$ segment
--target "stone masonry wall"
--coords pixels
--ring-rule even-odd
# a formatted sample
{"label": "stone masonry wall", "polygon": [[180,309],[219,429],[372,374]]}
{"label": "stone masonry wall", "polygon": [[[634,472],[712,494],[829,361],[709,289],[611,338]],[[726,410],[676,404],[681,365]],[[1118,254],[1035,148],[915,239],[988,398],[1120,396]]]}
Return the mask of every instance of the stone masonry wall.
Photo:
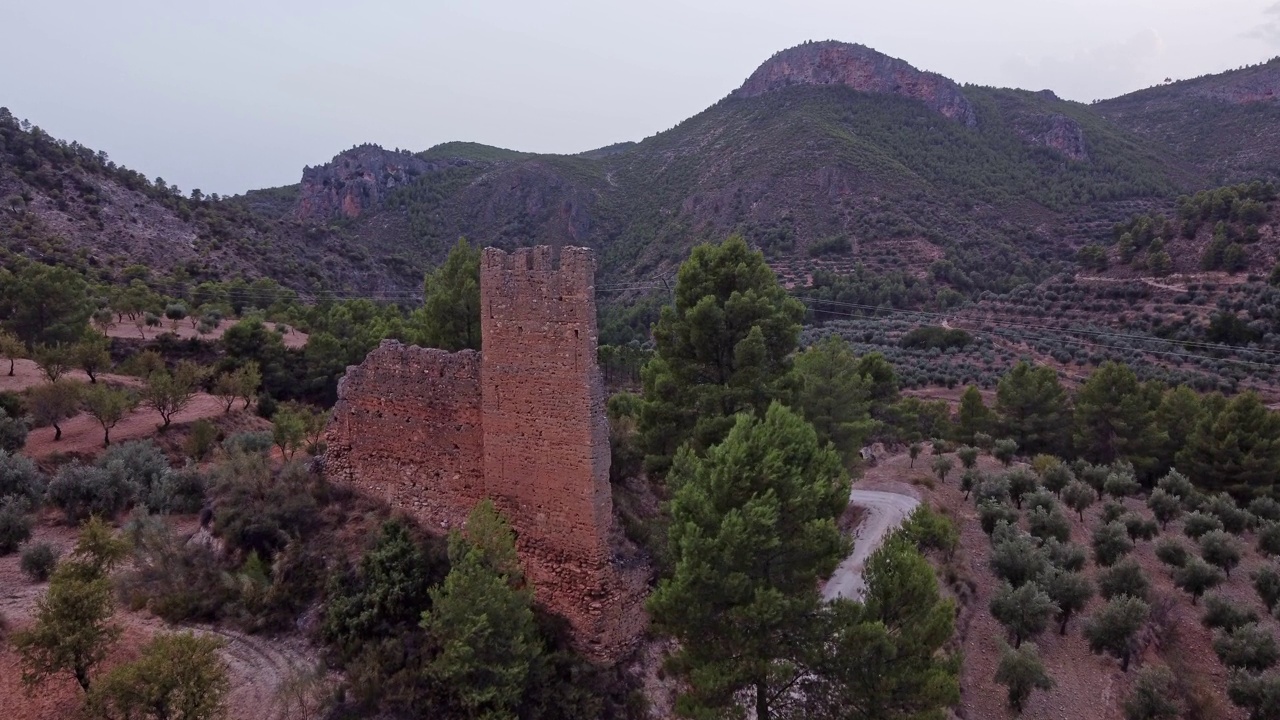
{"label": "stone masonry wall", "polygon": [[597,332],[594,293],[594,259],[589,249],[563,247],[557,262],[552,247],[537,247],[508,253],[487,247],[481,262],[482,353],[449,353],[385,342],[359,366],[347,369],[327,434],[326,471],[332,479],[353,485],[409,511],[433,529],[459,528],[478,499],[491,498],[516,531],[518,551],[539,603],[568,621],[575,642],[582,654],[601,663],[619,660],[634,646],[646,625],[642,602],[647,592],[648,566],[623,552],[626,544],[613,516],[609,474],[610,454],[604,389],[596,359]]}
{"label": "stone masonry wall", "polygon": [[633,593],[611,561],[612,502],[609,481],[610,451],[603,382],[596,362],[597,337],[593,254],[586,248],[562,247],[557,268],[551,247],[544,246],[507,253],[494,248],[485,249],[481,263],[485,491],[505,513],[517,531],[521,554],[540,601],[567,619],[588,654],[612,656],[638,632],[623,612]]}
{"label": "stone masonry wall", "polygon": [[481,370],[480,354],[471,350],[454,353],[385,341],[358,366],[349,367],[338,388],[338,397],[327,432],[326,475],[332,480],[348,483],[370,495],[384,499],[390,504],[409,511],[430,528],[441,530],[461,527],[474,504],[484,496],[483,437],[480,391]]}

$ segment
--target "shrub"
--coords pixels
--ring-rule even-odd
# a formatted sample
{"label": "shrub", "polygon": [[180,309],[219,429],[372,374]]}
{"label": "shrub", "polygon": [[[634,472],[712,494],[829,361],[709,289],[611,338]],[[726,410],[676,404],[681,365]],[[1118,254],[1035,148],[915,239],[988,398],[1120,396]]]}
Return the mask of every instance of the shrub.
{"label": "shrub", "polygon": [[1102,566],[1110,566],[1132,550],[1134,546],[1128,535],[1124,526],[1117,522],[1100,525],[1093,533],[1093,546],[1095,561]]}
{"label": "shrub", "polygon": [[978,506],[978,512],[981,526],[984,532],[989,536],[993,534],[1000,523],[1011,525],[1016,523],[1020,515],[1018,511],[1008,506],[991,501],[987,501]]}
{"label": "shrub", "polygon": [[1274,612],[1277,604],[1280,603],[1280,571],[1273,565],[1268,565],[1257,569],[1251,575],[1254,587],[1269,612]]}
{"label": "shrub", "polygon": [[213,551],[207,545],[183,542],[161,518],[144,516],[130,523],[125,531],[132,544],[132,561],[119,580],[120,593],[124,602],[133,609],[145,609],[170,622],[217,621],[234,608],[238,598],[235,584],[222,570]]}
{"label": "shrub", "polygon": [[959,533],[954,523],[946,516],[934,511],[925,505],[919,505],[898,530],[923,553],[936,550],[949,557],[959,545]]}
{"label": "shrub", "polygon": [[1229,578],[1231,570],[1239,564],[1242,553],[1241,544],[1237,538],[1223,530],[1213,530],[1202,535],[1199,540],[1201,553],[1205,560],[1223,570]]}
{"label": "shrub", "polygon": [[1195,493],[1194,487],[1190,481],[1175,469],[1171,469],[1162,479],[1157,482],[1157,487],[1172,495],[1177,497],[1184,502],[1190,500]]}
{"label": "shrub", "polygon": [[153,512],[160,513],[191,514],[199,512],[203,507],[209,482],[207,477],[198,467],[190,466],[181,470],[168,472],[152,490],[147,499],[147,507]]}
{"label": "shrub", "polygon": [[243,432],[233,433],[224,440],[222,446],[228,453],[257,454],[265,453],[271,450],[274,445],[274,441],[270,432]]}
{"label": "shrub", "polygon": [[1051,538],[1064,543],[1069,541],[1071,533],[1070,520],[1057,507],[1047,510],[1043,507],[1036,507],[1028,513],[1028,523],[1030,534],[1044,541]]}
{"label": "shrub", "polygon": [[153,503],[153,494],[156,488],[162,484],[171,472],[166,455],[152,440],[119,443],[111,446],[98,460],[96,465],[110,474],[112,484],[131,488],[131,500],[140,500],[153,512],[161,511]]}
{"label": "shrub", "polygon": [[247,556],[249,552],[256,552],[265,559],[271,558],[292,539],[313,528],[318,520],[317,505],[312,491],[316,481],[297,465],[288,465],[276,475],[264,455],[233,455],[219,470],[216,482],[217,505],[214,518],[215,532],[227,542],[229,547]]}
{"label": "shrub", "polygon": [[47,543],[40,543],[26,547],[23,551],[20,560],[20,567],[27,576],[35,582],[42,582],[48,580],[58,561],[59,555],[55,548]]}
{"label": "shrub", "polygon": [[1119,595],[1127,595],[1147,600],[1150,584],[1137,561],[1131,557],[1120,560],[1110,567],[1099,572],[1097,579],[1100,595],[1108,600]]}
{"label": "shrub", "polygon": [[1201,619],[1202,624],[1207,628],[1231,631],[1246,624],[1258,622],[1259,618],[1256,612],[1237,603],[1218,593],[1211,593],[1204,597],[1205,612]]}
{"label": "shrub", "polygon": [[63,511],[69,524],[78,524],[93,515],[108,518],[114,517],[127,508],[134,497],[135,487],[122,477],[97,466],[88,466],[75,462],[62,467],[49,486],[48,497],[51,504]]}
{"label": "shrub", "polygon": [[207,419],[199,419],[190,426],[189,434],[184,444],[185,451],[188,456],[197,461],[205,460],[214,448],[218,433],[217,427]]}
{"label": "shrub", "polygon": [[1180,568],[1185,565],[1189,557],[1189,552],[1182,542],[1172,537],[1164,537],[1155,544],[1155,556],[1163,563],[1173,568]]}
{"label": "shrub", "polygon": [[1179,693],[1178,684],[1174,675],[1165,665],[1146,665],[1139,671],[1129,695],[1123,705],[1126,720],[1176,720],[1180,717],[1182,709],[1177,700]]}
{"label": "shrub", "polygon": [[1133,541],[1144,540],[1149,541],[1157,535],[1159,530],[1155,520],[1143,517],[1135,512],[1128,512],[1118,519],[1126,528],[1127,533]]}
{"label": "shrub", "polygon": [[1204,535],[1212,531],[1220,531],[1224,528],[1218,517],[1199,511],[1188,513],[1184,521],[1184,534],[1193,539],[1198,540]]}
{"label": "shrub", "polygon": [[1221,493],[1208,499],[1202,506],[1201,510],[1217,517],[1226,531],[1235,534],[1243,532],[1248,526],[1250,518],[1248,513],[1238,507],[1229,494]]}
{"label": "shrub", "polygon": [[1140,491],[1141,487],[1136,479],[1131,475],[1124,473],[1111,473],[1104,482],[1103,488],[1104,492],[1118,499],[1131,496],[1136,494]]}
{"label": "shrub", "polygon": [[973,469],[976,465],[979,454],[979,449],[971,446],[966,446],[958,449],[956,452],[957,457],[965,470]]}
{"label": "shrub", "polygon": [[1274,666],[1280,656],[1280,650],[1271,631],[1255,622],[1241,626],[1231,631],[1220,631],[1214,634],[1213,649],[1223,664],[1230,668],[1254,672],[1260,672]]}
{"label": "shrub", "polygon": [[24,499],[31,507],[37,507],[45,489],[45,481],[32,461],[26,457],[0,450],[0,498],[13,497]]}
{"label": "shrub", "polygon": [[1173,573],[1173,580],[1178,587],[1191,594],[1193,605],[1197,604],[1200,597],[1204,592],[1222,582],[1223,576],[1221,572],[1198,557],[1192,556],[1187,559],[1185,563]]}
{"label": "shrub", "polygon": [[15,551],[21,544],[29,539],[31,534],[32,522],[27,513],[27,505],[25,501],[14,497],[0,499],[0,555],[7,555]]}
{"label": "shrub", "polygon": [[29,426],[25,419],[12,417],[4,410],[0,408],[0,449],[10,454],[15,453],[24,447],[29,430]]}
{"label": "shrub", "polygon": [[1249,503],[1248,512],[1262,520],[1274,522],[1280,521],[1280,503],[1273,498],[1264,496],[1256,498]]}

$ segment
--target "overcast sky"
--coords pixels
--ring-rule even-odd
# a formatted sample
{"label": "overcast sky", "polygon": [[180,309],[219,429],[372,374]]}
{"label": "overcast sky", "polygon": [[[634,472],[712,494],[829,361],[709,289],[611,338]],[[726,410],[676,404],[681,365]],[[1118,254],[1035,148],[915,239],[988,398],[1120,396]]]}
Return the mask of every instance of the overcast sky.
{"label": "overcast sky", "polygon": [[961,82],[1053,90],[1063,97],[1088,102],[1158,83],[1253,64],[1280,54],[1280,3],[1275,0],[817,0],[647,0],[463,1],[419,0],[225,0],[198,3],[185,0],[15,0],[4,7],[0,36],[0,103],[54,135],[107,151],[116,161],[189,190],[228,193],[297,182],[303,165],[324,163],[338,152],[362,141],[420,150],[448,140],[466,140],[529,151],[577,152],[625,140],[640,140],[695,114],[731,91],[774,52],[810,39],[834,39],[865,44]]}

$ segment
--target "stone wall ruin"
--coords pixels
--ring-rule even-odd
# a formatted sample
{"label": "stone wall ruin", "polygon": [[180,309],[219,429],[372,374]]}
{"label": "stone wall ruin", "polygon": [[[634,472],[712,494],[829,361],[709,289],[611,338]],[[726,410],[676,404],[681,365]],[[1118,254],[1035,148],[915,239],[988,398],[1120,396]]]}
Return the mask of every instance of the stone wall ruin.
{"label": "stone wall ruin", "polygon": [[561,247],[558,261],[552,248],[544,246],[508,252],[486,247],[481,262],[482,352],[451,353],[386,341],[345,374],[327,433],[326,471],[330,478],[356,487],[414,515],[429,528],[442,531],[461,527],[476,501],[489,497],[517,532],[517,548],[539,603],[567,620],[576,645],[584,655],[598,662],[616,662],[634,646],[644,628],[643,600],[647,590],[648,568],[623,553],[625,542],[614,518],[609,480],[609,439],[603,386],[596,360],[597,338],[593,255],[587,248]]}

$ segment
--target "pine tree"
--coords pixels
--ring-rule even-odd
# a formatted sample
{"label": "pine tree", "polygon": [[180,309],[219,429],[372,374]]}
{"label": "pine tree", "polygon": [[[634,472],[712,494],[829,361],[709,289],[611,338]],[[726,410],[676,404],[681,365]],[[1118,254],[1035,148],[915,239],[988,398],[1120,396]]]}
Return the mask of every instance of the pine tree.
{"label": "pine tree", "polygon": [[793,405],[814,427],[818,434],[820,442],[832,442],[847,464],[855,459],[866,438],[876,426],[870,417],[869,379],[855,372],[857,360],[847,342],[837,336],[833,335],[799,353],[794,362],[796,393]]}
{"label": "pine tree", "polygon": [[1121,459],[1130,462],[1142,473],[1154,471],[1158,463],[1157,456],[1166,441],[1154,424],[1154,410],[1161,397],[1138,382],[1137,377],[1127,365],[1107,361],[1096,370],[1075,394],[1075,445],[1085,458],[1095,463],[1109,464]]}
{"label": "pine tree", "polygon": [[975,443],[975,436],[980,433],[990,433],[993,417],[991,411],[986,405],[977,387],[970,385],[965,390],[961,396],[956,429],[956,438],[960,441],[971,445]]}
{"label": "pine tree", "polygon": [[813,428],[792,411],[775,402],[760,419],[748,414],[739,415],[725,440],[700,457],[687,447],[678,454],[667,480],[672,489],[670,546],[675,562],[672,576],[661,581],[647,603],[656,626],[681,642],[673,662],[691,688],[678,706],[686,713],[701,713],[733,707],[738,693],[749,694],[758,719],[773,718],[774,703],[788,700],[780,691],[802,675],[801,659],[814,653],[823,641],[811,622],[822,606],[817,583],[834,569],[848,546],[835,525],[848,500],[848,483],[839,456],[829,447],[820,446]]}
{"label": "pine tree", "polygon": [[1022,451],[1029,455],[1041,453],[1062,454],[1068,443],[1071,418],[1066,402],[1066,395],[1054,369],[1047,367],[1033,367],[1025,361],[1021,361],[1002,377],[997,389],[996,409],[1000,417],[999,423],[1003,434],[1014,439]]}
{"label": "pine tree", "polygon": [[641,372],[645,394],[638,427],[647,452],[646,465],[650,471],[665,474],[677,449],[688,441],[699,453],[722,440],[734,425],[736,413],[746,411],[762,414],[771,400],[788,397],[789,356],[795,348],[805,308],[782,288],[760,252],[750,250],[742,238],[735,235],[719,245],[704,244],[695,248],[678,272],[674,304],[665,308],[654,328],[656,354]]}
{"label": "pine tree", "polygon": [[456,351],[464,349],[481,349],[479,270],[481,251],[480,246],[473,246],[464,238],[460,238],[450,252],[443,264],[425,276],[423,305],[411,314],[408,325],[413,341],[424,346]]}
{"label": "pine tree", "polygon": [[941,598],[933,568],[901,534],[892,535],[868,560],[866,568],[867,593],[863,603],[837,599],[827,611],[832,629],[814,668],[815,682],[805,690],[808,699],[803,716],[823,720],[834,720],[852,717],[898,720],[940,717],[944,710],[959,701],[959,659],[944,650],[954,631],[955,610],[953,601]]}
{"label": "pine tree", "polygon": [[426,707],[420,708],[423,717],[513,717],[545,650],[535,622],[531,594],[520,577],[513,577],[499,569],[511,552],[501,542],[514,543],[514,535],[500,534],[499,552],[474,543],[457,533],[450,537],[450,570],[442,584],[430,590],[431,608],[422,614],[421,625],[433,647],[422,671],[429,684],[436,688]]}
{"label": "pine tree", "polygon": [[1177,458],[1178,467],[1196,480],[1199,486],[1209,492],[1223,490],[1234,493],[1259,493],[1271,488],[1280,472],[1280,415],[1268,409],[1251,390],[1235,396],[1224,404],[1210,402]]}

